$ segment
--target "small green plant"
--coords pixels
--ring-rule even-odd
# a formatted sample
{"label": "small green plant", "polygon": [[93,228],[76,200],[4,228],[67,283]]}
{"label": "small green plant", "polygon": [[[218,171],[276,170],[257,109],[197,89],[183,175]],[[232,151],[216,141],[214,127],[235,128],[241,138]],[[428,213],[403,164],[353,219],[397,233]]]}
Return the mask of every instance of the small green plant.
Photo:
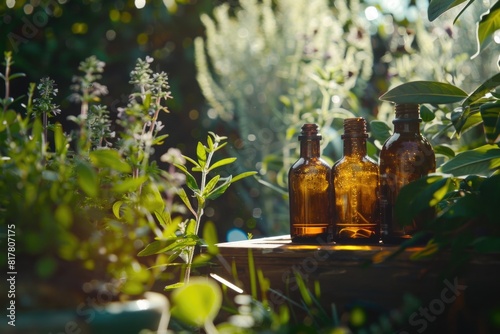
{"label": "small green plant", "polygon": [[[183,188],[178,189],[178,194],[194,218],[188,219],[179,224],[179,228],[168,229],[158,240],[150,244],[139,254],[143,256],[167,252],[169,256],[169,264],[177,265],[171,262],[180,256],[186,264],[182,282],[166,288],[177,287],[189,281],[191,265],[203,262],[203,254],[197,259],[193,259],[196,245],[200,245],[202,241],[198,236],[199,230],[207,201],[216,199],[225,192],[231,184],[243,178],[256,174],[256,172],[245,172],[233,177],[232,176],[222,177],[217,174],[209,178],[210,173],[216,169],[234,162],[237,158],[230,158],[214,161],[214,154],[226,145],[225,138],[212,133],[207,138],[207,146],[200,142],[197,144],[196,160],[183,155],[184,160],[191,163],[193,167],[189,169],[184,165],[173,162],[176,167],[186,176],[186,184],[195,200],[192,204],[186,192]],[[216,235],[212,225],[207,223],[203,234],[208,246],[208,255],[217,255],[217,249],[215,245]],[[193,171],[200,173],[199,183],[193,175]],[[171,218],[167,216],[162,218],[167,222]]]}

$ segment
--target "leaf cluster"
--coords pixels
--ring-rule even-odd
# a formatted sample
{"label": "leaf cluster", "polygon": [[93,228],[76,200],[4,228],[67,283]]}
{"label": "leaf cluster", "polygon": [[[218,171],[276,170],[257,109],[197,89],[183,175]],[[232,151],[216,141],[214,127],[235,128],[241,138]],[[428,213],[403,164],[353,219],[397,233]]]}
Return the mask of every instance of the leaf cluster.
{"label": "leaf cluster", "polygon": [[[455,150],[445,145],[435,146],[436,153],[445,158],[438,167],[437,173],[413,182],[403,187],[400,192],[396,204],[396,216],[403,225],[424,212],[434,212],[433,218],[428,221],[421,232],[413,238],[422,241],[432,236],[425,249],[415,256],[420,257],[432,256],[441,251],[451,249],[453,257],[451,265],[457,267],[472,255],[471,251],[499,253],[500,230],[496,213],[498,202],[500,159],[500,73],[490,76],[469,93],[450,83],[429,81],[415,81],[402,84],[388,91],[379,99],[399,104],[409,103],[421,105],[421,114],[424,121],[431,122],[438,113],[445,114],[440,125],[443,129],[453,128],[452,138],[458,139],[465,134],[472,133],[471,138],[476,138],[477,133],[482,133],[484,137],[480,144],[470,143]],[[480,50],[499,27],[500,8],[498,1],[488,12],[482,15],[478,27],[478,43]],[[433,0],[429,7],[429,19],[433,20],[443,13],[466,1]],[[380,138],[387,137],[388,129],[379,123],[372,123],[372,127]],[[475,1],[470,0],[458,15],[456,19]],[[414,244],[414,240],[406,244],[402,244],[402,248],[408,247]],[[441,136],[445,133],[441,131],[434,136]]]}

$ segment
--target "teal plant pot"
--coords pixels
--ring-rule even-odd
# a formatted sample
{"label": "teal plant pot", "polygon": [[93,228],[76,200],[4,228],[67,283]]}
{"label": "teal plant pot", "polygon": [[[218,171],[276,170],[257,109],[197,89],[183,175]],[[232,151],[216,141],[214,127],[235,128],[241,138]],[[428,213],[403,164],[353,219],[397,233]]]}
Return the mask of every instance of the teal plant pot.
{"label": "teal plant pot", "polygon": [[122,302],[111,302],[105,305],[98,305],[91,303],[86,303],[76,306],[74,310],[45,310],[16,313],[15,326],[9,325],[8,320],[0,322],[0,333],[9,334],[19,333],[26,334],[109,334],[113,333],[128,334],[134,334],[154,332],[159,334],[166,333],[170,317],[170,309],[168,299],[161,293],[147,292],[144,299]]}

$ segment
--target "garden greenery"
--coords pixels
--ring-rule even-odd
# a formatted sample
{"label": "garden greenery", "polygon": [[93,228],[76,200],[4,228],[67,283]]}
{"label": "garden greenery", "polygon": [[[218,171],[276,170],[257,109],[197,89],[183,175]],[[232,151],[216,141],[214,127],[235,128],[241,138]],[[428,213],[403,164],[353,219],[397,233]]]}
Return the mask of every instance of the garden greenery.
{"label": "garden greenery", "polygon": [[[411,241],[402,245],[403,250],[430,232],[433,237],[426,247],[417,257],[430,257],[452,248],[450,270],[457,270],[464,261],[472,256],[471,249],[480,252],[500,252],[500,230],[496,216],[497,196],[500,190],[500,95],[497,90],[500,85],[500,73],[491,73],[471,92],[449,83],[440,81],[412,81],[398,85],[384,94],[380,99],[396,103],[415,103],[423,105],[423,121],[432,121],[438,113],[444,115],[439,122],[442,129],[436,136],[446,137],[455,146],[439,145],[434,148],[442,158],[436,173],[405,186],[401,191],[396,204],[396,214],[401,223],[406,224],[421,211],[433,207],[436,211],[436,218],[426,223],[424,230]],[[481,51],[498,27],[497,23],[500,16],[500,7],[498,2],[481,15],[477,27],[478,46]],[[443,13],[461,3],[444,0],[434,0],[429,8],[429,19],[433,20]],[[458,13],[455,20],[459,20],[472,1]]]}
{"label": "garden greenery", "polygon": [[[77,294],[85,280],[91,281],[96,289],[105,288],[119,296],[135,296],[149,290],[157,279],[170,277],[174,271],[164,269],[174,263],[185,268],[181,278],[188,282],[195,246],[206,243],[198,234],[207,201],[217,198],[235,181],[254,174],[250,172],[236,176],[216,174],[216,169],[234,162],[234,158],[219,160],[213,154],[224,147],[226,138],[210,132],[207,146],[199,143],[196,161],[171,148],[160,158],[170,166],[166,171],[160,168],[155,159],[156,151],[164,145],[167,135],[160,132],[165,128],[159,119],[160,112],[168,112],[167,100],[172,98],[166,73],[151,70],[152,58],[138,59],[130,77],[130,82],[134,88],[126,105],[110,112],[100,99],[107,94],[107,88],[100,82],[106,64],[92,56],[82,61],[79,68],[81,74],[74,77],[72,101],[80,105],[80,114],[67,117],[75,125],[66,133],[60,123],[52,121],[52,116],[63,113],[55,101],[58,93],[56,83],[47,76],[37,85],[31,83],[27,97],[14,98],[9,95],[11,81],[23,75],[10,73],[13,62],[11,53],[6,52],[2,78],[5,84],[5,96],[1,101],[0,112],[1,168],[0,185],[2,226],[15,226],[18,242],[18,262],[24,272],[35,272],[25,281],[19,281],[19,290],[33,296],[41,295],[39,283],[59,290],[73,287]],[[160,254],[141,257],[137,253],[165,239],[174,244],[168,249],[161,249]],[[203,229],[209,243],[213,245],[216,239],[215,227],[208,222]],[[191,172],[191,168],[183,165],[189,160],[195,164],[193,170],[201,172],[200,187]],[[183,188],[185,181],[196,199],[193,204]],[[39,307],[34,296],[31,304],[22,307]],[[76,276],[68,279],[68,273]],[[62,305],[43,305],[57,307]]]}

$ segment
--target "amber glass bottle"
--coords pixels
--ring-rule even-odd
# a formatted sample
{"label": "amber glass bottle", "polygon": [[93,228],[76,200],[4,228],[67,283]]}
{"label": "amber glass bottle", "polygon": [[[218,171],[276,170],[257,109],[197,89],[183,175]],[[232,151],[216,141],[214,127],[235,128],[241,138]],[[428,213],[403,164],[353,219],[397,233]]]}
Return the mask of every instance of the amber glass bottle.
{"label": "amber glass bottle", "polygon": [[292,242],[301,243],[321,243],[331,241],[332,209],[332,195],[331,168],[328,163],[321,158],[320,149],[320,141],[322,137],[318,132],[318,126],[315,124],[304,124],[299,138],[300,142],[300,157],[298,161],[293,164],[289,171],[288,177],[289,191],[290,219],[290,230]]}
{"label": "amber glass bottle", "polygon": [[332,170],[335,196],[335,218],[334,225],[336,241],[342,243],[378,243],[380,234],[380,216],[378,192],[379,188],[379,171],[377,163],[367,156],[366,141],[368,135],[366,131],[366,122],[364,118],[349,118],[344,120],[344,133],[342,137],[344,145],[343,157],[336,162]]}
{"label": "amber glass bottle", "polygon": [[428,219],[432,213],[424,213],[415,219],[411,226],[400,227],[394,216],[394,207],[399,191],[404,185],[435,171],[436,164],[434,151],[431,145],[420,133],[420,117],[418,104],[397,104],[395,108],[394,131],[393,135],[387,139],[382,148],[379,159],[380,167],[381,201],[382,220],[381,225],[381,238],[386,243],[398,243],[407,239],[418,229],[423,219]]}

